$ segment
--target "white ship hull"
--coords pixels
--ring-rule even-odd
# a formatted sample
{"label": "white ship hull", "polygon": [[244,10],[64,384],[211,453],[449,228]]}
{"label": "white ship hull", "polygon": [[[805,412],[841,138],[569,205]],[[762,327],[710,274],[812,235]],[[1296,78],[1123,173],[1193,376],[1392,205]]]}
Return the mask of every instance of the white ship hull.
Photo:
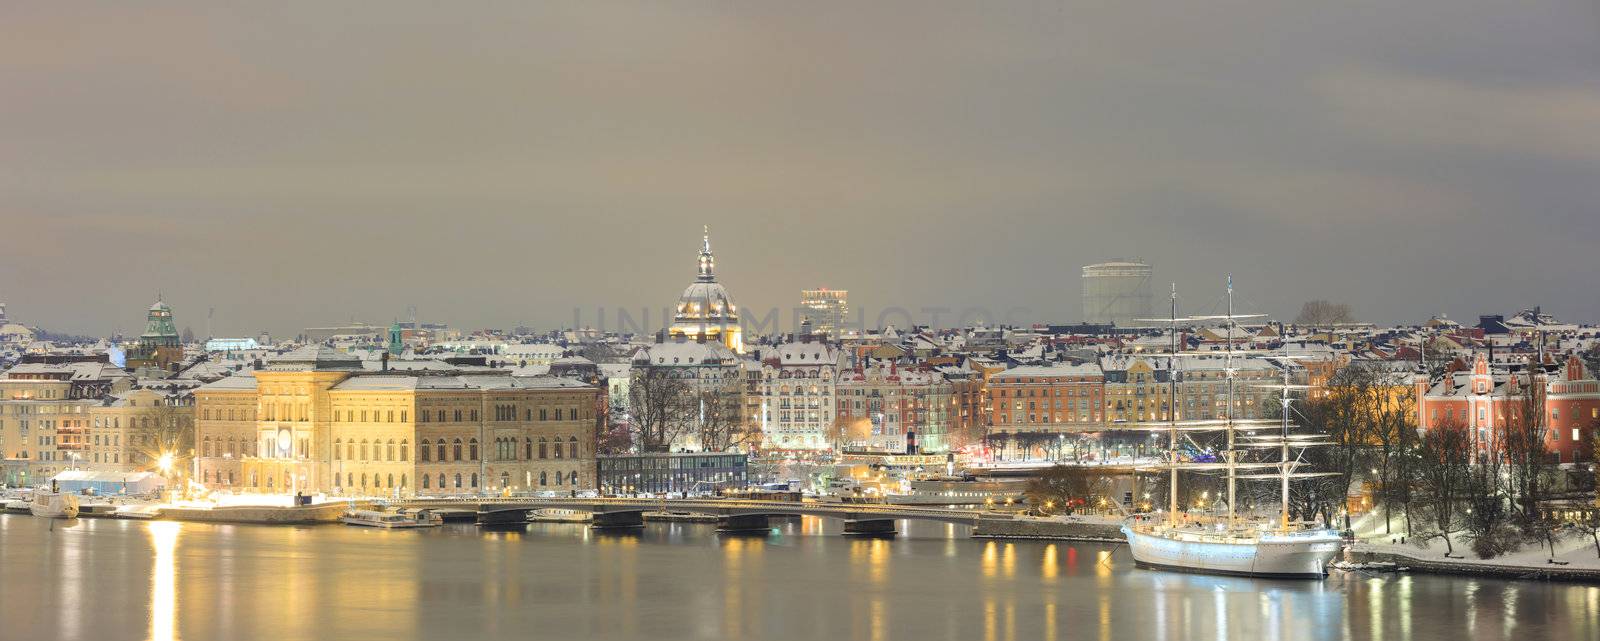
{"label": "white ship hull", "polygon": [[30,507],[31,513],[36,517],[71,519],[77,517],[79,512],[79,503],[76,495],[39,491],[34,494]]}
{"label": "white ship hull", "polygon": [[1251,538],[1227,537],[1180,530],[1137,529],[1124,525],[1123,530],[1136,563],[1142,566],[1199,573],[1289,578],[1324,578],[1327,564],[1341,551],[1342,542],[1334,532],[1322,531],[1277,535],[1265,534]]}

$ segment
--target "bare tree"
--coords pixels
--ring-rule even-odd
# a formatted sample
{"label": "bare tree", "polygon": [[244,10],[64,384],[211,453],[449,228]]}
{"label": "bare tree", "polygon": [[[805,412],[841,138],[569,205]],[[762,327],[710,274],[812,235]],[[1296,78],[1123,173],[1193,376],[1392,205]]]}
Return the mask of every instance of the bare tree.
{"label": "bare tree", "polygon": [[688,384],[668,367],[640,367],[634,369],[630,383],[631,425],[640,450],[646,452],[670,452],[673,442],[693,430],[694,396]]}
{"label": "bare tree", "polygon": [[1024,494],[1034,511],[1049,514],[1070,514],[1078,508],[1110,501],[1111,482],[1103,472],[1092,468],[1072,467],[1056,464],[1028,481]]}
{"label": "bare tree", "polygon": [[1431,428],[1423,435],[1418,451],[1416,474],[1417,498],[1426,506],[1434,532],[1424,536],[1444,538],[1448,556],[1454,553],[1451,536],[1462,528],[1461,501],[1471,482],[1472,438],[1466,426],[1454,419]]}
{"label": "bare tree", "polygon": [[1325,300],[1319,299],[1306,302],[1295,321],[1296,325],[1323,326],[1355,322],[1350,305],[1342,303],[1335,303]]}
{"label": "bare tree", "polygon": [[[1321,503],[1336,499],[1341,505],[1349,489],[1364,468],[1371,450],[1370,423],[1373,378],[1366,368],[1346,366],[1330,377],[1326,395],[1305,402],[1299,412],[1302,424],[1314,433],[1325,435],[1334,445],[1327,448],[1316,448],[1310,453],[1319,459],[1319,468],[1337,473],[1315,484],[1311,490]],[[1342,527],[1350,529],[1350,520],[1347,512]]]}
{"label": "bare tree", "polygon": [[1508,395],[1509,414],[1501,421],[1501,444],[1510,474],[1508,478],[1508,493],[1517,509],[1519,518],[1526,526],[1539,520],[1538,505],[1544,492],[1543,484],[1550,468],[1548,448],[1544,382],[1536,375],[1542,366],[1530,359],[1526,381],[1518,377],[1512,378],[1519,388]]}
{"label": "bare tree", "polygon": [[719,452],[752,445],[759,436],[759,430],[748,429],[742,418],[738,395],[729,390],[719,389],[706,389],[695,395],[698,431],[701,449],[710,452]]}

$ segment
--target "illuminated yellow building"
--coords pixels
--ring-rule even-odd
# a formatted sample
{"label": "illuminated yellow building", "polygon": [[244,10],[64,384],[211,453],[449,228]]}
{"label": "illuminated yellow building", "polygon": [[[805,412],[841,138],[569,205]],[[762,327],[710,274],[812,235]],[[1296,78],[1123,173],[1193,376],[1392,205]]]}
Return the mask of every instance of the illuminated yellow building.
{"label": "illuminated yellow building", "polygon": [[367,371],[358,358],[326,347],[307,347],[279,357],[254,374],[229,377],[196,390],[200,482],[215,489],[261,492],[293,492],[371,495],[470,494],[492,491],[580,490],[594,488],[594,432],[603,390],[575,380],[555,377],[514,377],[507,374]]}
{"label": "illuminated yellow building", "polygon": [[673,322],[668,331],[671,337],[684,337],[692,341],[704,336],[706,340],[718,341],[736,353],[743,353],[742,336],[738,311],[724,286],[717,282],[714,273],[714,260],[709,241],[708,229],[698,259],[698,274],[696,280],[685,289],[676,307]]}

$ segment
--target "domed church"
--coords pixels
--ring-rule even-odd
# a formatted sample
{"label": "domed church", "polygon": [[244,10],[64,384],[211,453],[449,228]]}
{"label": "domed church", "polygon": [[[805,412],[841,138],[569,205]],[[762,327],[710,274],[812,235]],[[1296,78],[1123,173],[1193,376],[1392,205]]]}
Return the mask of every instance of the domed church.
{"label": "domed church", "polygon": [[742,353],[741,328],[737,309],[723,285],[717,282],[714,273],[714,259],[709,240],[709,231],[707,227],[703,240],[703,245],[698,258],[698,274],[695,281],[686,288],[678,301],[673,321],[668,333],[672,338],[682,337],[693,340],[717,341],[737,353]]}

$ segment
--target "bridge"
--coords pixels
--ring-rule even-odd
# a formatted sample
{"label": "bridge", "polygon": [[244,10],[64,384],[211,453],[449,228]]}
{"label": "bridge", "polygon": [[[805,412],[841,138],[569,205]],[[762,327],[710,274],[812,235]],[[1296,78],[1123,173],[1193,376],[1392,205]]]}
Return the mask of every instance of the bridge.
{"label": "bridge", "polygon": [[1010,519],[1011,515],[984,514],[978,511],[877,504],[803,502],[727,499],[552,498],[522,498],[498,500],[416,500],[406,503],[414,507],[459,507],[476,504],[479,522],[487,524],[525,522],[529,511],[553,508],[589,512],[593,515],[592,526],[596,528],[623,528],[644,526],[644,512],[663,511],[689,512],[719,516],[719,532],[768,531],[771,517],[810,516],[842,519],[845,534],[870,535],[894,535],[897,520],[920,520],[974,526],[984,519]]}

